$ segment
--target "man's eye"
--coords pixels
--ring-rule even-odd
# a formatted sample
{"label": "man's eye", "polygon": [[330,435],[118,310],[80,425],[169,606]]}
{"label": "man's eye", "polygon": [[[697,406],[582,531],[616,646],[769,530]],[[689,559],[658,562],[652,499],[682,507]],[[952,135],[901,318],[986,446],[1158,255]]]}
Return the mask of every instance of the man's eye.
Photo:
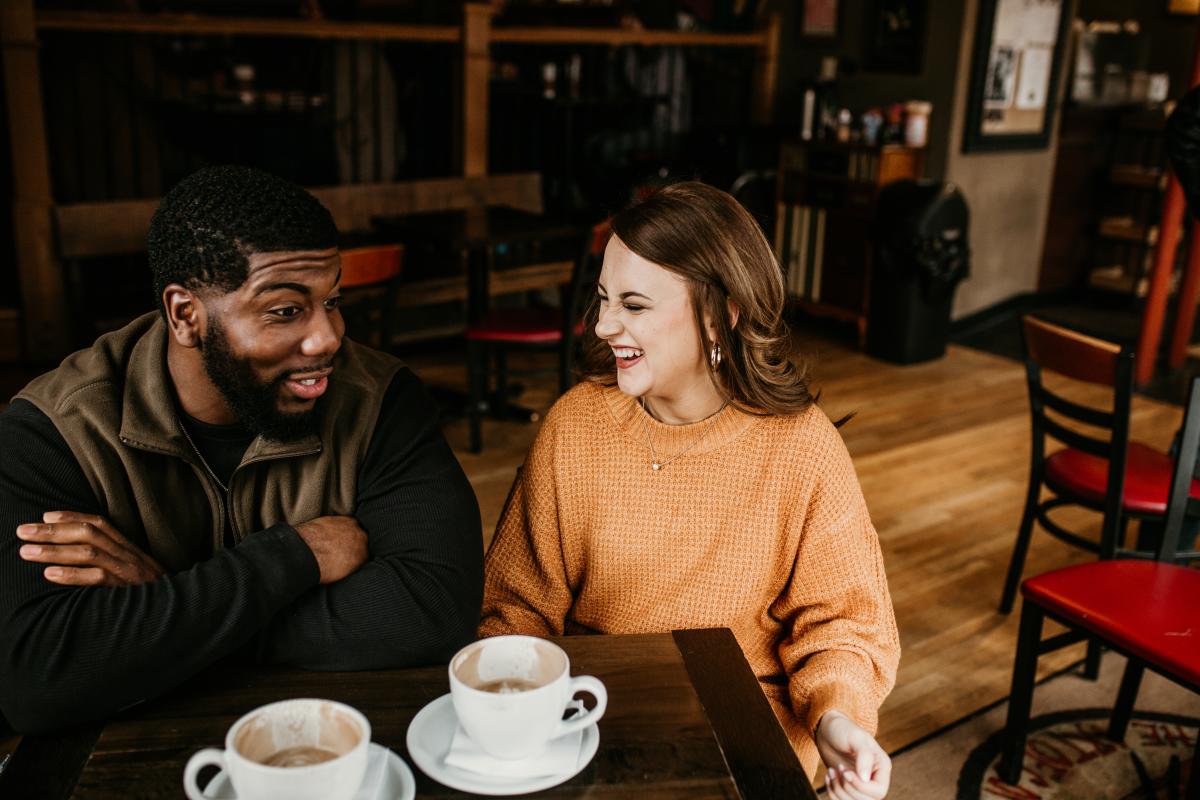
{"label": "man's eye", "polygon": [[341,305],[342,297],[340,296],[337,296],[330,298],[325,301],[325,306],[328,310],[332,310],[337,308]]}
{"label": "man's eye", "polygon": [[270,313],[281,318],[289,319],[297,315],[301,312],[301,308],[294,306],[273,309]]}

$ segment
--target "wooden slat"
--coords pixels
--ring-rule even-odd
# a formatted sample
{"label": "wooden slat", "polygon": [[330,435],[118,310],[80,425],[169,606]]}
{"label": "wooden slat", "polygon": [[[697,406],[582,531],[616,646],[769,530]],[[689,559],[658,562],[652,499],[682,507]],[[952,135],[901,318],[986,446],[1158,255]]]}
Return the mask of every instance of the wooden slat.
{"label": "wooden slat", "polygon": [[[339,229],[345,231],[368,229],[373,216],[466,208],[483,204],[509,205],[533,212],[542,211],[541,181],[539,173],[514,173],[470,179],[457,177],[384,184],[363,184],[321,188],[311,190],[330,210]],[[60,205],[54,209],[59,253],[63,258],[76,259],[144,252],[149,222],[160,201],[153,199]]]}
{"label": "wooden slat", "polygon": [[460,37],[460,27],[441,25],[413,25],[365,22],[343,22],[326,20],[225,17],[185,14],[147,14],[112,12],[60,11],[42,11],[37,14],[36,23],[38,29],[46,31],[72,31],[144,34],[207,34],[211,35],[327,39],[377,40],[457,43]]}
{"label": "wooden slat", "polygon": [[[492,273],[489,280],[489,296],[494,296],[566,285],[570,281],[573,263],[569,261],[562,261],[498,270]],[[409,307],[455,301],[465,301],[467,297],[467,279],[462,275],[416,281],[404,284],[397,298],[397,306]]]}
{"label": "wooden slat", "polygon": [[1028,316],[1022,319],[1027,350],[1032,360],[1042,367],[1074,379],[1109,386],[1113,385],[1118,358],[1121,350],[1119,345]]}
{"label": "wooden slat", "polygon": [[4,86],[9,124],[12,189],[13,234],[24,318],[23,344],[27,355],[40,360],[56,358],[66,353],[71,341],[61,266],[54,256],[51,211],[53,206],[33,5],[33,0],[6,0],[0,3],[0,37],[2,41]]}
{"label": "wooden slat", "polygon": [[773,120],[777,81],[780,35],[780,19],[778,14],[771,14],[768,24],[762,34],[754,68],[753,89],[754,94],[752,105],[754,122],[759,125],[769,125]]}
{"label": "wooden slat", "polygon": [[766,34],[762,32],[735,34],[656,30],[641,30],[614,28],[525,27],[495,27],[491,34],[491,41],[498,43],[515,44],[554,44],[577,45],[583,44],[617,46],[634,45],[716,46],[743,47],[762,47],[766,45]]}
{"label": "wooden slat", "polygon": [[461,111],[463,120],[462,137],[462,169],[465,177],[474,177],[486,175],[488,170],[488,140],[489,88],[491,64],[489,38],[491,31],[492,6],[480,4],[465,4],[462,42],[463,74],[463,84],[461,98]]}

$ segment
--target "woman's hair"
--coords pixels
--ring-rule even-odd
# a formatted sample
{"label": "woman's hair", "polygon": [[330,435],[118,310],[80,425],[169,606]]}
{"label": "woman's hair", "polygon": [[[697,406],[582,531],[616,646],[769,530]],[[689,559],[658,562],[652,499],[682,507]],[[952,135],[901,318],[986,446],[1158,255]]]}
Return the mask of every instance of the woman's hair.
{"label": "woman's hair", "polygon": [[[809,407],[816,398],[810,393],[804,364],[792,359],[790,334],[783,317],[785,294],[782,273],[755,218],[727,193],[697,181],[673,184],[629,206],[610,221],[612,231],[631,252],[684,278],[688,285],[696,325],[706,358],[715,343],[723,354],[718,368],[710,373],[717,389],[734,404],[753,414],[795,414]],[[611,348],[594,334],[600,304],[594,299],[585,318],[584,349],[580,370],[583,378],[609,385],[616,383],[616,366]],[[711,341],[703,321],[707,314],[713,322],[717,337]],[[738,308],[737,325],[731,325],[728,300]]]}

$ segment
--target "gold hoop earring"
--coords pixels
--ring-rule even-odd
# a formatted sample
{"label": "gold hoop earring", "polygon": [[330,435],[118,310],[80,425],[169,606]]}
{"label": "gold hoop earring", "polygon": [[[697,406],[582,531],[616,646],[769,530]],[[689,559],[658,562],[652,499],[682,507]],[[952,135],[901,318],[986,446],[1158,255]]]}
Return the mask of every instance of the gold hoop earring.
{"label": "gold hoop earring", "polygon": [[714,343],[710,351],[710,366],[713,371],[717,370],[722,360],[722,351],[720,345],[716,343]]}

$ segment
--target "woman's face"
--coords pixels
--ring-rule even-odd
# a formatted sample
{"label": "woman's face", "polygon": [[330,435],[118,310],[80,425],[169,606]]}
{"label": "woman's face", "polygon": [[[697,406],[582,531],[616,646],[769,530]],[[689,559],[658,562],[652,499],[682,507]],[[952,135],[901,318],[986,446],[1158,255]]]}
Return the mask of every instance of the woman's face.
{"label": "woman's face", "polygon": [[691,405],[698,394],[706,398],[715,394],[696,324],[687,283],[682,277],[634,253],[615,235],[608,241],[598,285],[599,315],[594,332],[613,349],[616,360],[618,386],[625,394],[648,399],[658,408],[655,400],[669,404]]}

